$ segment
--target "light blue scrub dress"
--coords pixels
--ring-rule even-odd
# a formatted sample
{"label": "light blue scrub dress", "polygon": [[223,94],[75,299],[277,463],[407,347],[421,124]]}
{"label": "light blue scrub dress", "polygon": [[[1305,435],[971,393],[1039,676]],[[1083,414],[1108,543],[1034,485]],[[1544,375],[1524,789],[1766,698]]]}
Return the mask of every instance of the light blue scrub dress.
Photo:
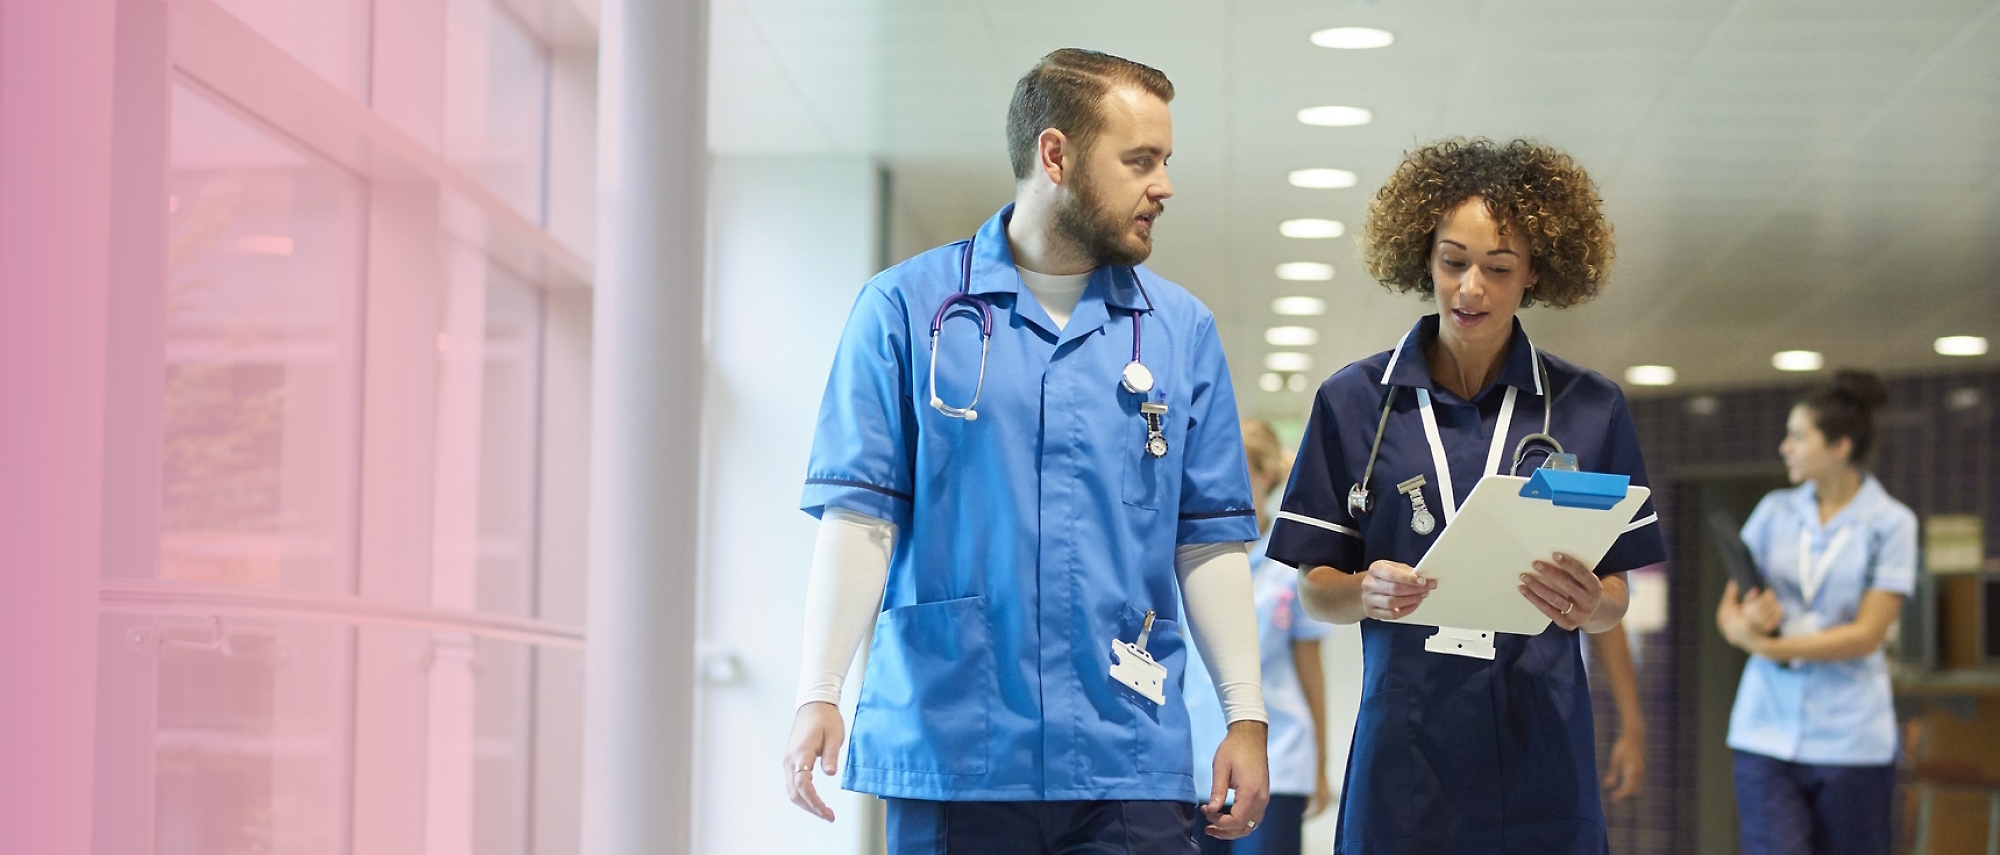
{"label": "light blue scrub dress", "polygon": [[[801,508],[812,514],[839,507],[893,521],[900,527],[854,719],[843,786],[884,797],[931,800],[1194,800],[1187,714],[1180,692],[1185,653],[1173,552],[1178,544],[1258,538],[1232,388],[1211,312],[1185,290],[1143,268],[1099,268],[1060,332],[1020,282],[1005,233],[1011,205],[976,233],[969,290],[992,304],[993,330],[977,421],[950,418],[929,407],[930,325],[938,306],[960,288],[963,242],[932,250],[880,274],[864,287],[849,318],[824,395]],[[946,323],[936,351],[938,395],[954,406],[972,400],[982,348],[976,315],[956,311]],[[1165,705],[1155,705],[1110,678],[1112,641],[1136,639],[1146,610],[1157,612],[1147,650],[1169,670]],[[1146,455],[1142,397],[1120,388],[1120,372],[1131,359],[1133,323],[1143,323],[1143,361],[1157,379],[1150,399],[1167,404],[1164,458]]]}
{"label": "light blue scrub dress", "polygon": [[[1493,661],[1425,651],[1433,627],[1362,620],[1364,668],[1362,696],[1342,791],[1336,854],[1459,853],[1466,855],[1600,855],[1608,849],[1597,785],[1591,705],[1577,634],[1552,625],[1538,636],[1496,634]],[[1480,477],[1508,466],[1519,438],[1542,429],[1542,396],[1552,395],[1552,433],[1585,471],[1628,475],[1635,486],[1648,484],[1636,434],[1620,387],[1594,372],[1535,349],[1517,320],[1498,381],[1465,401],[1432,380],[1423,348],[1438,335],[1439,317],[1425,316],[1394,349],[1348,365],[1321,385],[1270,540],[1270,557],[1302,569],[1326,565],[1353,574],[1384,558],[1414,566],[1444,529],[1421,535],[1412,530],[1413,505],[1395,486],[1417,474],[1426,476],[1423,495],[1433,516],[1446,506],[1416,391],[1427,391],[1456,498],[1462,501]],[[1601,576],[1662,562],[1666,551],[1650,499],[1594,570]],[[1357,521],[1348,511],[1345,497],[1364,472],[1386,393],[1395,395],[1371,484],[1376,508]],[[1502,437],[1494,442],[1509,387],[1517,400]],[[1525,474],[1544,460],[1547,450],[1530,453],[1520,469]],[[1546,385],[1535,368],[1546,366]]]}
{"label": "light blue scrub dress", "polygon": [[[1785,632],[1806,633],[1853,622],[1867,591],[1878,590],[1908,596],[1914,588],[1917,569],[1917,519],[1911,509],[1890,497],[1871,474],[1849,505],[1822,527],[1813,483],[1767,493],[1745,524],[1741,534],[1788,619]],[[1793,763],[1817,765],[1884,765],[1895,760],[1897,732],[1885,654],[1879,649],[1866,656],[1847,660],[1800,662],[1787,667],[1765,657],[1751,657],[1743,673],[1732,712],[1727,741],[1730,748]],[[1827,568],[1810,605],[1805,602],[1800,563],[1802,557]],[[1811,554],[1801,556],[1802,536]],[[1791,623],[1805,614],[1804,624]]]}

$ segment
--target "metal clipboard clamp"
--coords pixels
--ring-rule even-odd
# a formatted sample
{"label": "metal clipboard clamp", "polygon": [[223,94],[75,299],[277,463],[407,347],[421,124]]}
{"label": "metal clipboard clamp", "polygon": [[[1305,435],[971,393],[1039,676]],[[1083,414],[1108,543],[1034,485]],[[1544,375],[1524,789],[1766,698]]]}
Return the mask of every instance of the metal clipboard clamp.
{"label": "metal clipboard clamp", "polygon": [[1440,631],[1425,641],[1426,651],[1488,659],[1495,658],[1495,633],[1538,635],[1552,622],[1519,593],[1519,576],[1537,562],[1561,551],[1595,567],[1631,522],[1651,492],[1645,487],[1631,485],[1628,476],[1544,468],[1527,478],[1491,474],[1482,478],[1416,566],[1418,574],[1437,581],[1437,586],[1413,612],[1390,622],[1438,627]]}

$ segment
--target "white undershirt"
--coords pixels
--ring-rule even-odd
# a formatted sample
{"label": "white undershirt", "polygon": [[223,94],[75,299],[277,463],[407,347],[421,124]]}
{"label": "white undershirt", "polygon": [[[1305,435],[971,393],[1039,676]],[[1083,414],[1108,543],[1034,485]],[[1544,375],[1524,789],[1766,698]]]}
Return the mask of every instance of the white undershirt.
{"label": "white undershirt", "polygon": [[1017,270],[1023,283],[1033,295],[1056,325],[1058,331],[1065,327],[1090,280],[1091,272],[1069,275],[1049,275],[1036,272],[1017,265]]}
{"label": "white undershirt", "polygon": [[[878,615],[897,529],[892,522],[842,509],[828,509],[823,513],[807,585],[803,651],[796,703],[822,702],[838,704],[847,669]],[[1195,643],[1207,662],[1228,723],[1240,720],[1268,721],[1261,694],[1261,661],[1247,550],[1242,542],[1186,544],[1176,549],[1176,570]]]}

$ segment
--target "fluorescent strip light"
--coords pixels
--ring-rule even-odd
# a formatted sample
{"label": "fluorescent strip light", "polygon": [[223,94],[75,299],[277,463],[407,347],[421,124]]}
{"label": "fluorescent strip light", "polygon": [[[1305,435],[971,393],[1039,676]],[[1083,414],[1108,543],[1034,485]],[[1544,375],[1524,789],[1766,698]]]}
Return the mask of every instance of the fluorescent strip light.
{"label": "fluorescent strip light", "polygon": [[1326,304],[1323,299],[1309,296],[1287,296],[1274,299],[1271,308],[1274,313],[1283,316],[1320,316],[1326,312]]}
{"label": "fluorescent strip light", "polygon": [[1267,344],[1276,347],[1307,347],[1317,344],[1319,337],[1316,329],[1302,326],[1279,326],[1267,329],[1264,337]]}
{"label": "fluorescent strip light", "polygon": [[1285,237],[1303,239],[1320,239],[1341,237],[1345,233],[1344,224],[1335,220],[1307,218],[1283,221],[1280,225],[1280,234]]}
{"label": "fluorescent strip light", "polygon": [[1298,120],[1307,125],[1327,127],[1349,127],[1369,124],[1372,120],[1372,112],[1366,109],[1347,106],[1330,106],[1304,108],[1297,113]]}
{"label": "fluorescent strip light", "polygon": [[1394,36],[1389,31],[1365,27],[1341,27],[1320,30],[1311,34],[1311,42],[1317,46],[1334,49],[1346,49],[1355,50],[1381,48],[1393,44]]}
{"label": "fluorescent strip light", "polygon": [[1988,339],[1978,336],[1948,336],[1937,338],[1934,342],[1935,353],[1948,356],[1980,356],[1988,353]]}
{"label": "fluorescent strip light", "polygon": [[1279,279],[1290,281],[1327,281],[1334,278],[1334,269],[1331,264],[1308,262],[1294,262],[1277,265],[1276,274]]}
{"label": "fluorescent strip light", "polygon": [[1268,353],[1264,359],[1264,366],[1267,371],[1285,373],[1298,373],[1310,370],[1312,363],[1312,356],[1306,353],[1285,351]]}
{"label": "fluorescent strip light", "polygon": [[1792,372],[1808,372],[1821,370],[1824,366],[1823,354],[1815,351],[1793,350],[1777,352],[1772,358],[1772,366],[1778,370]]}
{"label": "fluorescent strip light", "polygon": [[1624,375],[1627,382],[1637,386],[1669,386],[1677,381],[1677,372],[1673,367],[1661,365],[1638,365],[1627,368]]}
{"label": "fluorescent strip light", "polygon": [[1359,181],[1355,173],[1347,170],[1328,168],[1310,168],[1292,171],[1288,175],[1288,181],[1293,186],[1310,189],[1338,189],[1354,187]]}

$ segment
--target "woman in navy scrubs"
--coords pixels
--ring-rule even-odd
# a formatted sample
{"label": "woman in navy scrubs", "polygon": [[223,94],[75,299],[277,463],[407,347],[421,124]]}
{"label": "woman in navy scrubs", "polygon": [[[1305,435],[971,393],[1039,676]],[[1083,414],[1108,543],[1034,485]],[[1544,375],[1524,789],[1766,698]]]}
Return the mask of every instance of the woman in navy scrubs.
{"label": "woman in navy scrubs", "polygon": [[[1604,853],[1608,849],[1598,793],[1591,707],[1577,634],[1616,627],[1629,604],[1624,572],[1664,560],[1664,545],[1650,501],[1595,568],[1558,554],[1522,568],[1519,593],[1554,622],[1537,637],[1495,634],[1493,659],[1426,651],[1432,627],[1383,622],[1408,615],[1434,587],[1412,569],[1481,477],[1510,469],[1520,440],[1544,427],[1585,470],[1627,475],[1635,486],[1648,483],[1623,393],[1602,375],[1538,350],[1514,315],[1529,305],[1569,308],[1595,297],[1606,284],[1613,238],[1591,178],[1563,152],[1533,143],[1454,139],[1431,144],[1410,153],[1372,202],[1361,246],[1371,274],[1389,289],[1435,300],[1441,312],[1423,317],[1390,350],[1348,365],[1321,384],[1271,539],[1269,556],[1301,569],[1301,601],[1317,619],[1361,624],[1364,648],[1363,694],[1342,795],[1337,853]],[[1542,464],[1551,450],[1538,440],[1520,463],[1522,473]],[[1367,464],[1380,437],[1372,474]]]}

